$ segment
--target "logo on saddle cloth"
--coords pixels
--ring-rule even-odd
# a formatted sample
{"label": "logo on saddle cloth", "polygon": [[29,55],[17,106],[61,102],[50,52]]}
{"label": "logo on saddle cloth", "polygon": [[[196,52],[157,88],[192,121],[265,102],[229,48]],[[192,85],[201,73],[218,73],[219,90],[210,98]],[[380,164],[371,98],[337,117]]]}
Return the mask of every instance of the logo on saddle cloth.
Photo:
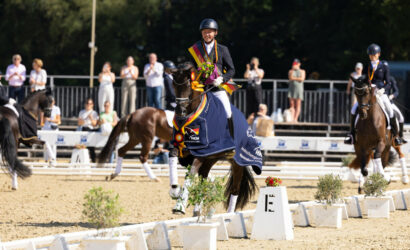
{"label": "logo on saddle cloth", "polygon": [[179,153],[179,157],[182,157],[182,150],[186,147],[185,143],[198,143],[200,140],[200,126],[196,125],[188,126],[192,123],[198,118],[204,109],[206,105],[207,101],[207,95],[203,95],[201,102],[195,113],[188,117],[184,117],[183,119],[178,119],[175,116],[173,121],[174,131],[174,144],[178,149]]}

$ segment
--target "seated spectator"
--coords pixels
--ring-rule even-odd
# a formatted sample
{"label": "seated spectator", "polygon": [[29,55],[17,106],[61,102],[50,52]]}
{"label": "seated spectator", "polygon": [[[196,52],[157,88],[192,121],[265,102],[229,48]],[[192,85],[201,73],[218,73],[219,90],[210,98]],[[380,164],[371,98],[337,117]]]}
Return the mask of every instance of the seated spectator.
{"label": "seated spectator", "polygon": [[[58,125],[62,124],[61,123],[61,112],[59,107],[55,105],[55,101],[53,96],[52,98],[52,105],[51,116],[49,117],[44,117],[44,113],[41,114],[41,122],[42,130],[58,130]],[[54,159],[56,159],[57,147],[55,144],[51,147],[51,151],[52,155],[49,155],[48,150],[44,155],[45,161],[50,161]]]}
{"label": "seated spectator", "polygon": [[100,127],[102,134],[107,135],[109,135],[111,132],[113,128],[118,122],[118,117],[116,111],[113,110],[112,111],[110,102],[107,99],[104,104],[104,111],[100,113]]}
{"label": "seated spectator", "polygon": [[32,92],[39,90],[45,89],[45,87],[47,80],[47,75],[46,70],[42,69],[43,65],[43,63],[41,59],[37,58],[33,60],[33,64],[32,65],[33,69],[30,74],[30,78],[29,83],[30,83],[31,91]]}
{"label": "seated spectator", "polygon": [[169,142],[167,142],[161,139],[157,139],[155,142],[154,148],[154,152],[155,158],[154,156],[153,164],[168,164],[169,160],[169,149],[170,145]]}
{"label": "seated spectator", "polygon": [[[82,131],[98,131],[98,123],[99,117],[96,111],[94,111],[93,106],[94,108],[94,103],[92,99],[90,97],[85,103],[85,109],[81,110],[79,114],[78,121],[78,126],[79,126],[77,130]],[[90,153],[90,155],[92,162],[96,162],[96,160],[95,147],[87,147]]]}
{"label": "seated spectator", "polygon": [[256,114],[256,118],[253,114],[248,118],[248,122],[255,134],[255,135],[265,137],[272,136],[274,135],[273,128],[274,123],[272,119],[270,119],[270,117],[266,115],[267,113],[267,106],[264,104],[260,104],[258,112]]}

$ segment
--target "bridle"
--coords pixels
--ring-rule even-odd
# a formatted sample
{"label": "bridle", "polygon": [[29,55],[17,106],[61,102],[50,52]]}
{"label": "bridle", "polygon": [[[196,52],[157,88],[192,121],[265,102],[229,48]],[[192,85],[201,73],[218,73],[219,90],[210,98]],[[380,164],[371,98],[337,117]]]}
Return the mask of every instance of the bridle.
{"label": "bridle", "polygon": [[[354,88],[355,90],[355,94],[359,96],[362,96],[366,95],[366,90],[369,90],[369,94],[371,90],[371,88],[370,86],[366,86],[360,87],[361,88],[355,86]],[[359,108],[363,109],[367,109],[368,110],[373,105],[369,103],[363,104],[358,103],[359,107]]]}
{"label": "bridle", "polygon": [[[191,93],[189,97],[179,98],[176,97],[175,100],[176,100],[176,104],[179,105],[183,103],[189,103],[186,105],[188,105],[198,98],[203,98],[201,97],[210,91],[217,86],[213,86],[204,91],[199,95],[194,98],[191,99],[192,93]],[[179,83],[174,80],[173,79],[173,83],[175,83],[175,85],[181,86],[186,85],[190,86],[191,82],[191,81],[188,77],[188,79],[181,83]]]}

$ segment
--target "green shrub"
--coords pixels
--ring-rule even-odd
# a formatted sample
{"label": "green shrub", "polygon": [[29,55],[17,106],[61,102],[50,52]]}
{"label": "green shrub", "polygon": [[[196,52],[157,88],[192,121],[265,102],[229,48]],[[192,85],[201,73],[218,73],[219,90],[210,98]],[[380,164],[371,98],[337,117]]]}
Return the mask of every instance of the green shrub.
{"label": "green shrub", "polygon": [[123,212],[123,208],[119,205],[119,194],[114,195],[112,191],[105,191],[100,187],[94,187],[87,192],[84,197],[85,201],[83,204],[83,209],[82,213],[89,223],[96,227],[97,229],[114,227],[119,225],[119,218]]}
{"label": "green shrub", "polygon": [[375,173],[370,176],[369,176],[364,184],[363,189],[366,196],[379,196],[383,195],[383,194],[386,189],[388,185],[388,181],[385,180],[382,174],[378,173]]}
{"label": "green shrub", "polygon": [[208,215],[215,206],[220,202],[225,201],[224,190],[224,185],[225,179],[220,177],[215,177],[212,181],[208,178],[203,178],[199,176],[188,176],[191,180],[191,184],[188,188],[189,193],[188,204],[193,206],[199,204],[202,206],[199,212],[200,213],[198,217],[198,223],[201,219],[201,216],[203,217],[203,222],[207,221],[206,220],[206,216],[202,216],[203,215]]}
{"label": "green shrub", "polygon": [[349,165],[353,160],[355,157],[354,155],[350,154],[348,155],[347,156],[342,158],[342,166],[349,166]]}
{"label": "green shrub", "polygon": [[327,174],[322,177],[319,177],[319,181],[317,185],[318,190],[317,191],[315,195],[315,199],[317,199],[322,202],[324,201],[328,204],[331,204],[336,202],[341,196],[341,194],[343,183],[339,176],[335,176],[331,174]]}

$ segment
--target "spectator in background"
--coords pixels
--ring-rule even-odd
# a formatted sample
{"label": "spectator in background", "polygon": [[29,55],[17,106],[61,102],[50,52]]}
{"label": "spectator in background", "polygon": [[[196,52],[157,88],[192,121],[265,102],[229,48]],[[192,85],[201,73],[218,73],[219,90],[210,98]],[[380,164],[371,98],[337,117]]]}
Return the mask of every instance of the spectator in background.
{"label": "spectator in background", "polygon": [[168,60],[164,62],[164,79],[165,97],[166,105],[165,109],[168,110],[174,111],[176,106],[175,94],[173,86],[173,81],[172,70],[175,70],[176,68],[175,64],[171,61]]}
{"label": "spectator in background", "polygon": [[[90,97],[85,103],[85,109],[81,110],[79,114],[78,121],[78,130],[81,131],[98,131],[98,123],[99,117],[96,111],[94,111],[93,106],[94,108],[94,103],[92,99]],[[92,162],[96,162],[96,160],[95,147],[86,147],[89,149],[90,155]]]}
{"label": "spectator in background", "polygon": [[[136,100],[137,88],[136,81],[138,77],[139,72],[138,68],[134,65],[134,61],[133,57],[129,56],[126,61],[127,65],[122,68],[120,76],[123,78],[121,90],[122,91],[121,112],[121,117],[125,117],[126,115],[135,112]],[[127,102],[129,106],[128,113],[127,111]]]}
{"label": "spectator in background", "polygon": [[259,104],[258,111],[254,113],[250,114],[249,118],[248,119],[248,124],[251,125],[252,130],[256,133],[256,127],[258,120],[258,119],[262,118],[263,119],[270,119],[270,117],[266,115],[268,110],[266,104]]}
{"label": "spectator in background", "polygon": [[[0,70],[0,106],[2,106],[8,103],[9,103],[9,99],[7,92],[6,88],[3,85],[1,81],[2,76],[2,72]],[[15,103],[14,99],[10,99],[11,100],[12,100],[11,104],[14,104]]]}
{"label": "spectator in background", "polygon": [[169,160],[169,149],[170,145],[169,142],[167,142],[161,139],[157,139],[155,142],[154,149],[154,154],[155,156],[153,160],[153,164],[168,164]]}
{"label": "spectator in background", "polygon": [[147,97],[148,101],[148,106],[157,108],[161,109],[161,104],[162,88],[164,83],[163,74],[164,69],[162,64],[157,61],[157,55],[154,53],[149,53],[149,63],[145,65],[144,70],[144,77],[146,80]]}
{"label": "spectator in background", "polygon": [[[105,62],[103,66],[102,71],[99,75],[99,80],[100,84],[98,92],[98,98],[99,112],[103,112],[105,109],[105,102],[109,100],[109,103],[114,104],[114,91],[113,84],[115,81],[115,75],[111,70],[111,66],[110,62]],[[111,105],[111,112],[113,108]]]}
{"label": "spectator in background", "polygon": [[244,74],[244,78],[248,79],[248,86],[246,92],[247,98],[247,104],[246,108],[247,112],[247,116],[258,112],[259,105],[262,103],[262,90],[261,83],[264,76],[264,70],[259,68],[259,60],[257,57],[253,57],[250,62],[251,63],[246,65],[246,70]]}
{"label": "spectator in background", "polygon": [[12,58],[13,64],[9,65],[7,68],[5,79],[10,82],[9,83],[9,97],[21,102],[24,98],[25,93],[24,92],[24,88],[21,86],[23,85],[25,80],[26,80],[26,67],[22,64],[21,63],[22,59],[20,55],[19,54],[15,54]]}
{"label": "spectator in background", "polygon": [[363,65],[361,62],[357,62],[355,67],[355,71],[351,73],[349,78],[347,87],[346,91],[347,95],[350,95],[351,99],[351,107],[353,106],[356,101],[356,97],[355,97],[354,93],[351,92],[351,89],[354,88],[354,83],[351,78],[351,77],[355,79],[359,78],[362,75]]}
{"label": "spectator in background", "polygon": [[30,81],[29,79],[31,93],[32,92],[44,89],[46,88],[47,77],[47,73],[43,68],[42,70],[43,65],[43,61],[41,59],[35,58],[32,65],[33,69],[30,74]]}
{"label": "spectator in background", "polygon": [[305,79],[306,75],[306,71],[300,68],[301,64],[299,60],[298,59],[294,59],[292,66],[288,73],[289,83],[288,96],[290,105],[289,109],[291,113],[293,118],[293,122],[298,122],[299,114],[300,116],[301,104],[302,99],[303,101],[304,89],[304,85],[303,83]]}
{"label": "spectator in background", "polygon": [[[41,116],[41,122],[42,130],[58,130],[58,125],[62,124],[61,123],[61,112],[59,107],[55,105],[55,101],[54,97],[50,97],[52,98],[52,105],[51,116],[49,117],[44,117],[44,115],[42,112]],[[54,144],[55,145],[51,146],[51,151],[52,155],[49,155],[48,151],[46,149],[46,153],[44,155],[45,161],[50,161],[54,159],[55,161],[57,150],[57,146]]]}
{"label": "spectator in background", "polygon": [[[104,102],[104,111],[100,112],[100,117],[99,115],[100,121],[100,128],[102,135],[104,135],[109,136],[114,126],[116,126],[118,122],[118,117],[116,111],[113,110],[109,101],[108,100]],[[112,163],[114,160],[114,153],[113,151],[110,158],[109,163]]]}

